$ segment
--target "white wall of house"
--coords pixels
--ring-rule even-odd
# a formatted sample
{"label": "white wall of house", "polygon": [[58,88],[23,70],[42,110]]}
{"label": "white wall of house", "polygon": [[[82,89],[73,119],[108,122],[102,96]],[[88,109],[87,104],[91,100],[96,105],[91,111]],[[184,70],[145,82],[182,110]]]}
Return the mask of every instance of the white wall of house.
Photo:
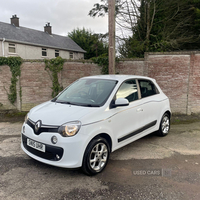
{"label": "white wall of house", "polygon": [[[41,47],[34,46],[23,44],[19,44],[5,41],[4,44],[4,55],[5,57],[14,56],[19,56],[24,59],[51,59],[56,57],[55,54],[55,50],[59,50],[59,57],[60,55],[63,59],[83,59],[84,57],[84,53],[72,52],[72,50],[70,55],[70,51],[68,51],[56,49]],[[11,52],[9,52],[9,44],[15,44],[15,53]],[[0,56],[3,56],[2,45],[2,41],[0,41]],[[46,49],[47,54],[46,56],[42,56],[42,49]],[[72,57],[73,54],[73,58]]]}
{"label": "white wall of house", "polygon": [[0,57],[4,56],[3,55],[2,48],[2,41],[0,41]]}

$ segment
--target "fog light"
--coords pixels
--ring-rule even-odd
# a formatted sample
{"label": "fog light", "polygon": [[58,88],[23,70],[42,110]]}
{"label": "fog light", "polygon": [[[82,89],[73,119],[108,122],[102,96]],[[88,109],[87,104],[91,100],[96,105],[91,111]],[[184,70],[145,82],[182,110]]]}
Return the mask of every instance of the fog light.
{"label": "fog light", "polygon": [[58,154],[57,155],[56,153],[56,157],[59,161],[60,157]]}
{"label": "fog light", "polygon": [[51,141],[53,144],[56,144],[58,140],[56,136],[52,136]]}

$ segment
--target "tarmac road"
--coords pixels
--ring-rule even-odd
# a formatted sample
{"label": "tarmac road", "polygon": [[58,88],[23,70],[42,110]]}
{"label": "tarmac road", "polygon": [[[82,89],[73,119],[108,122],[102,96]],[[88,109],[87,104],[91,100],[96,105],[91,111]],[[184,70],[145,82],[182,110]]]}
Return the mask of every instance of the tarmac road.
{"label": "tarmac road", "polygon": [[143,138],[111,154],[109,162],[105,170],[97,176],[89,177],[83,174],[81,170],[72,170],[55,167],[43,164],[32,159],[23,153],[20,147],[20,132],[22,123],[18,123],[0,122],[0,199],[5,200],[19,200],[56,199],[60,200],[77,199],[93,199],[98,200],[113,199],[120,199],[153,200],[157,199],[188,200],[200,200],[200,122],[186,124],[172,125],[171,130],[169,135],[163,138],[152,135]]}

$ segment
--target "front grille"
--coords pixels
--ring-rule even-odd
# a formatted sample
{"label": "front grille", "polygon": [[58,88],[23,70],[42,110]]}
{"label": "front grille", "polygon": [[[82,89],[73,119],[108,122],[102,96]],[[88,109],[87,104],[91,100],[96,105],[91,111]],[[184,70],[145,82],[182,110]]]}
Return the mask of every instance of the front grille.
{"label": "front grille", "polygon": [[27,143],[27,138],[23,133],[22,136],[22,140],[24,148],[31,153],[39,157],[49,160],[53,161],[57,161],[61,159],[63,155],[63,148],[59,147],[57,147],[45,144],[46,148],[46,151],[44,152],[39,151],[33,148],[28,146]]}
{"label": "front grille", "polygon": [[36,132],[35,125],[37,122],[33,122],[32,120],[28,119],[27,121],[27,125],[29,125],[33,130],[36,135],[38,135],[43,132],[52,132],[56,133],[54,132],[58,133],[59,126],[53,126],[41,124],[41,126]]}

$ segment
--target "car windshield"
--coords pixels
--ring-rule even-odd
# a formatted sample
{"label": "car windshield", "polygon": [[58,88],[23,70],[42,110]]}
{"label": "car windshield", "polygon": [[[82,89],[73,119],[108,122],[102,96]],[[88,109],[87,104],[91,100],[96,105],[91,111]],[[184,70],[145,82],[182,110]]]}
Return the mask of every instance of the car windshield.
{"label": "car windshield", "polygon": [[118,81],[113,80],[99,79],[80,79],[74,83],[64,90],[54,101],[58,103],[62,103],[67,104],[82,106],[95,107],[99,107],[103,105],[106,101],[113,90],[117,82]]}

